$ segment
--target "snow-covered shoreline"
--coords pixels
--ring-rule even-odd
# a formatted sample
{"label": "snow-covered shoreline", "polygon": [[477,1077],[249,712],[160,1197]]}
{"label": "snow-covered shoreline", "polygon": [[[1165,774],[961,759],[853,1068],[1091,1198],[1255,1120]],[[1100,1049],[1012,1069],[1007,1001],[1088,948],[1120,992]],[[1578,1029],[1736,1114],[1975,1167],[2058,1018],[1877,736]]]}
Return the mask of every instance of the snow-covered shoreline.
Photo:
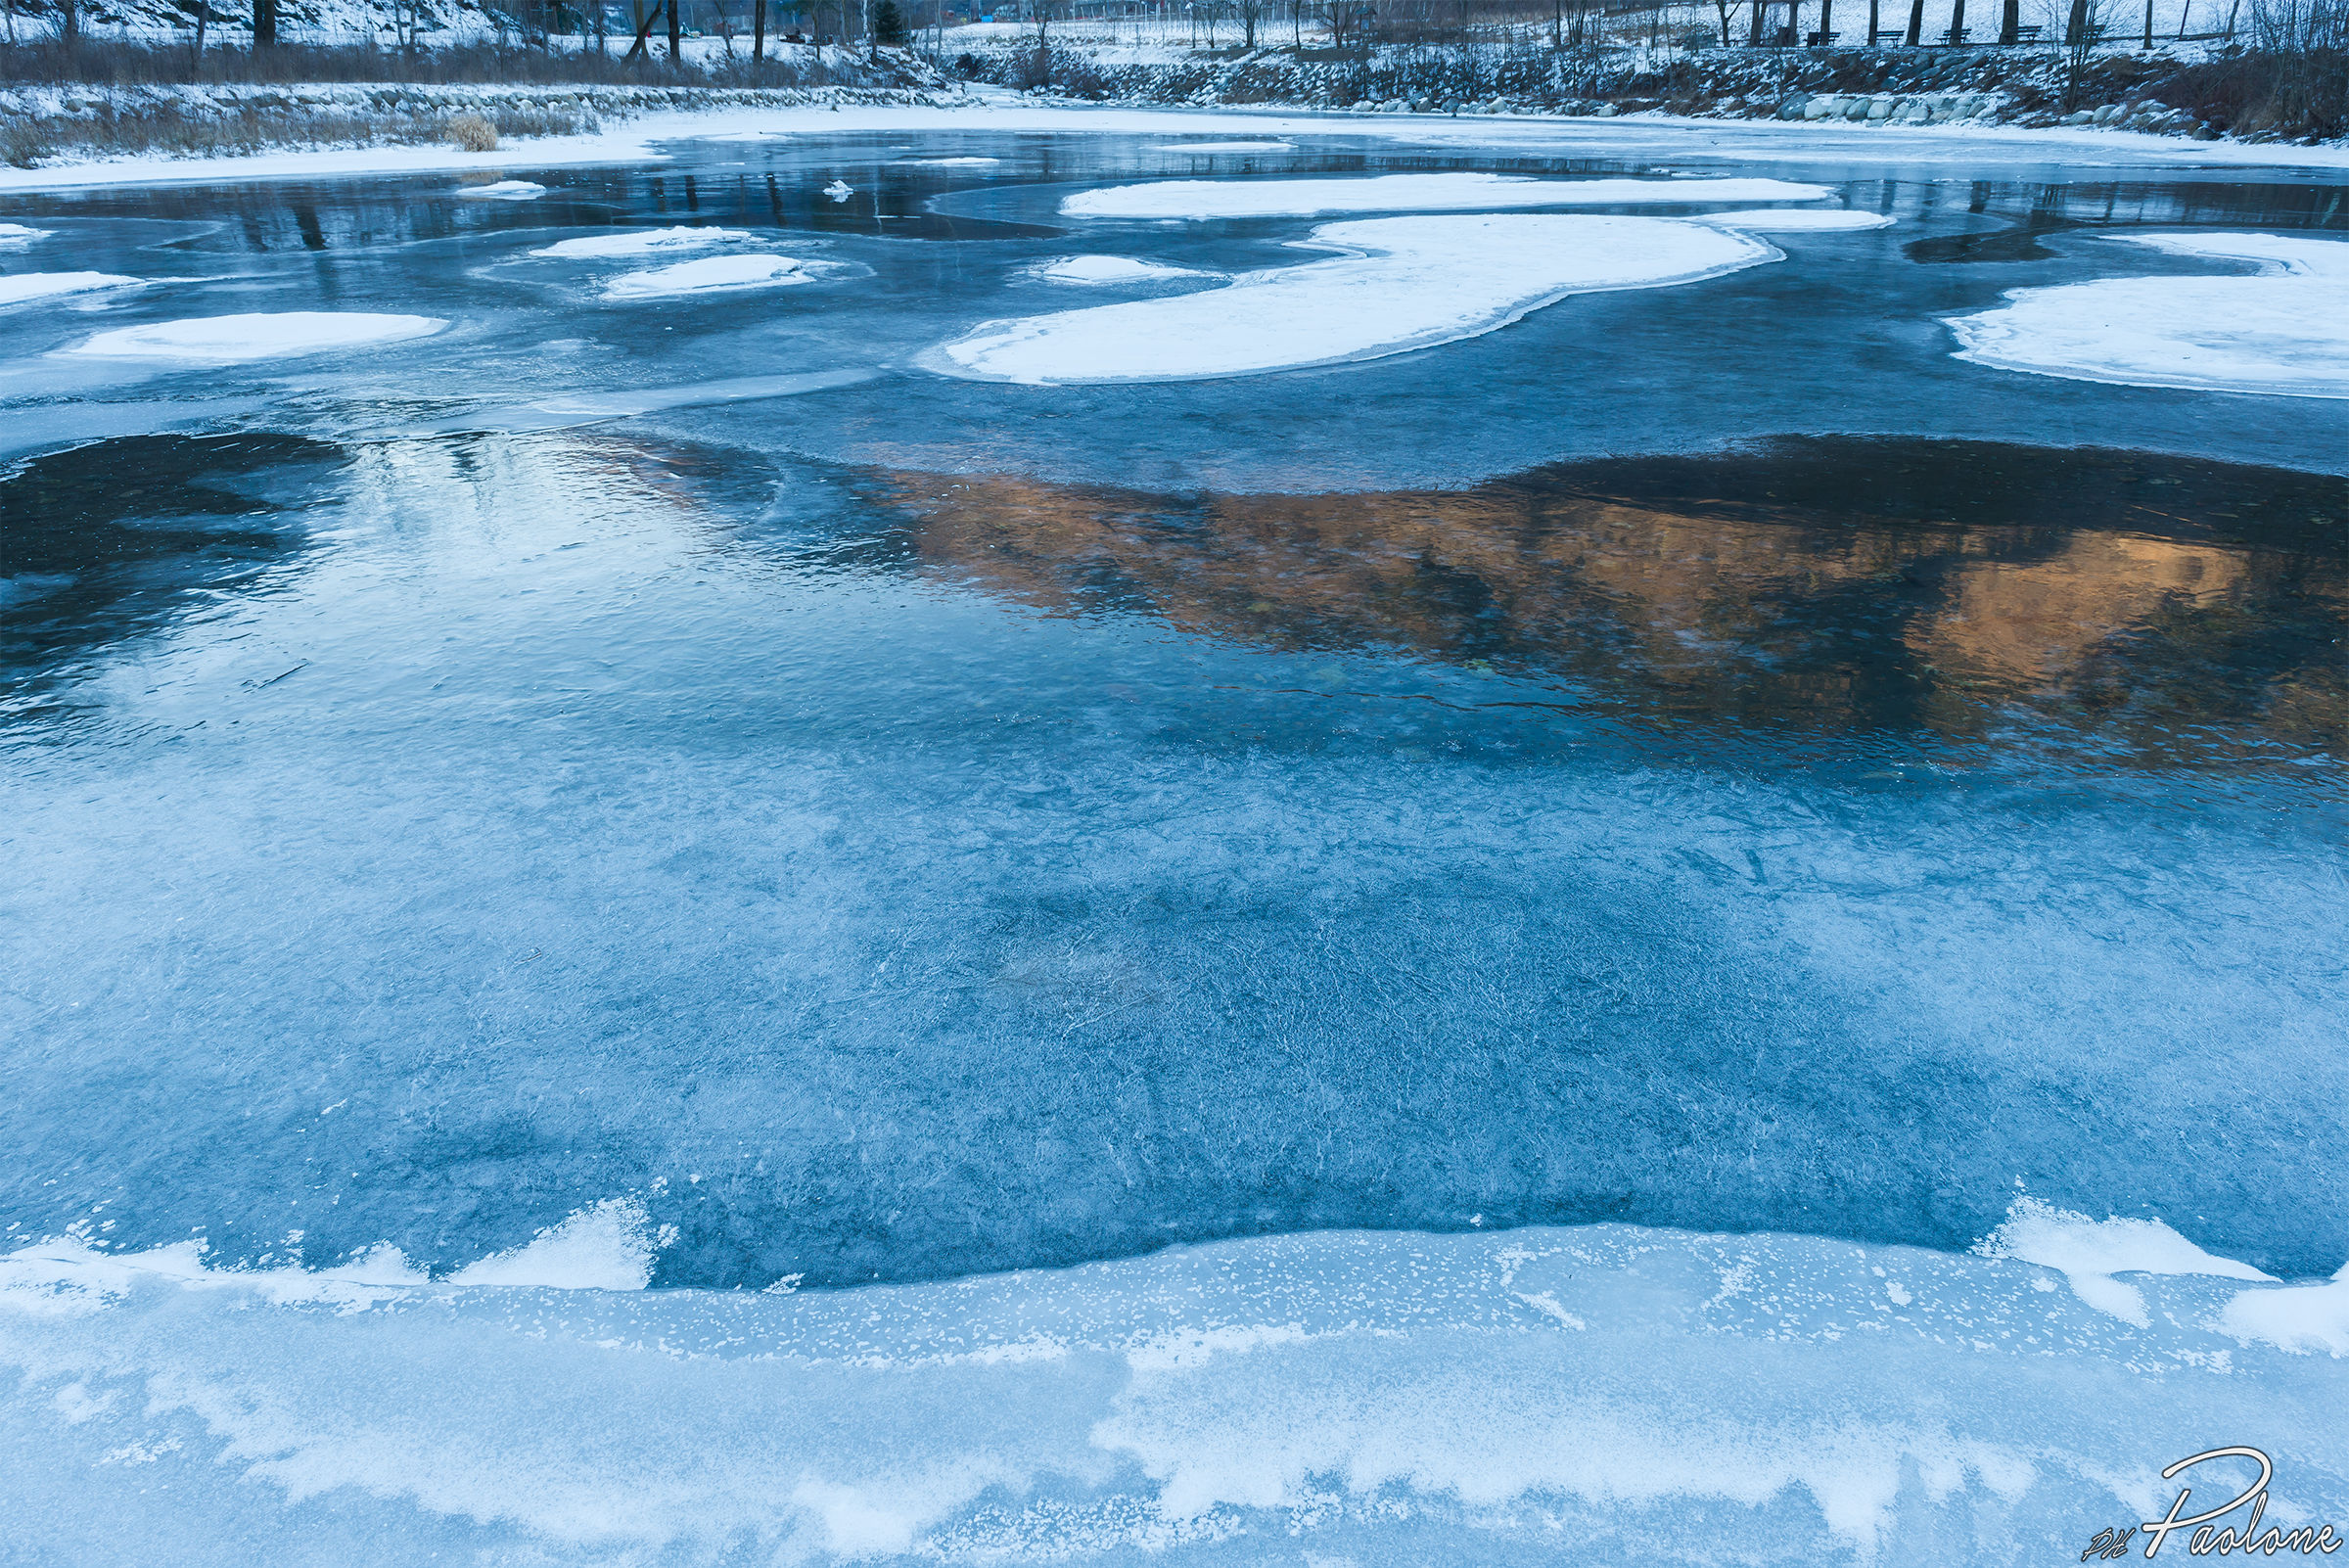
{"label": "snow-covered shoreline", "polygon": [[2023,128],[1967,124],[1865,126],[1795,121],[1727,120],[1648,114],[1611,117],[1359,115],[1336,111],[1101,108],[1029,102],[999,94],[955,101],[847,102],[836,100],[777,107],[721,106],[655,112],[595,133],[529,139],[484,154],[437,145],[348,147],[190,159],[148,157],[96,160],[0,171],[0,193],[101,187],[391,174],[472,169],[551,168],[658,160],[660,142],[759,131],[787,136],[920,131],[1152,135],[1236,130],[1284,138],[1339,135],[1441,147],[1528,147],[1588,149],[1597,156],[1681,157],[1709,154],[1769,161],[1821,158],[1873,163],[1976,161],[2103,166],[2349,168],[2349,147],[2212,142],[2099,128]]}

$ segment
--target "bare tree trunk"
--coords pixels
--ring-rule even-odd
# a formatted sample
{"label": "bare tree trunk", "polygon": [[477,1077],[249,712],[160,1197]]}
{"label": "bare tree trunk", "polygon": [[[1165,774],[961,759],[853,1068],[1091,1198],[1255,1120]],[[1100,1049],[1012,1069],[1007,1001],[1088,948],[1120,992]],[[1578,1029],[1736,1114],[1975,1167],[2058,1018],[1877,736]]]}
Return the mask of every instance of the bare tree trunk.
{"label": "bare tree trunk", "polygon": [[752,0],[753,10],[753,64],[762,63],[764,50],[767,0]]}
{"label": "bare tree trunk", "polygon": [[2020,14],[2020,0],[2005,0],[2003,8],[1999,42],[2003,45],[2013,45],[2019,41]]}
{"label": "bare tree trunk", "polygon": [[1964,40],[1964,8],[1965,0],[1954,0],[1952,19],[1948,40],[1949,44],[1954,47],[1961,44]]}
{"label": "bare tree trunk", "polygon": [[1924,5],[1924,0],[1911,0],[1911,7],[1905,37],[1906,45],[1912,48],[1920,46]]}
{"label": "bare tree trunk", "polygon": [[671,66],[681,63],[682,24],[680,12],[681,0],[667,0],[668,23],[668,37]]}
{"label": "bare tree trunk", "polygon": [[274,47],[278,40],[278,0],[254,0],[252,21],[253,45],[256,49]]}
{"label": "bare tree trunk", "polygon": [[2143,19],[2142,50],[2149,53],[2153,46],[2153,0],[2145,0]]}
{"label": "bare tree trunk", "polygon": [[2065,37],[2066,44],[2076,45],[2084,42],[2088,26],[2089,0],[2071,0]]}
{"label": "bare tree trunk", "polygon": [[1880,27],[1880,0],[1869,0],[1867,36],[1865,41],[1868,48],[1874,48],[1877,44]]}
{"label": "bare tree trunk", "polygon": [[1760,47],[1763,37],[1766,0],[1751,0],[1751,10],[1749,35],[1749,47]]}

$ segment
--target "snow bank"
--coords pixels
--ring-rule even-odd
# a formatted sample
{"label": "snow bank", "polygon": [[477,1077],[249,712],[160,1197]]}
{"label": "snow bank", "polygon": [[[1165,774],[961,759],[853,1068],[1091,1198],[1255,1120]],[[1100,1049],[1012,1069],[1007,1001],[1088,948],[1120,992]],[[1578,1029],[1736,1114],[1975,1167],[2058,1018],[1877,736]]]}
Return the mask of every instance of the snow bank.
{"label": "snow bank", "polygon": [[456,194],[463,198],[514,201],[533,200],[545,193],[546,187],[536,182],[514,179],[508,179],[483,185],[460,187]]}
{"label": "snow bank", "polygon": [[604,297],[617,300],[641,300],[712,292],[792,285],[813,281],[813,275],[801,260],[774,254],[745,254],[713,257],[620,275],[605,285]]}
{"label": "snow bank", "polygon": [[1854,209],[1832,208],[1770,208],[1703,214],[1700,221],[1752,233],[1851,232],[1877,230],[1893,226],[1897,220],[1891,215]]}
{"label": "snow bank", "polygon": [[2264,234],[2112,235],[2108,237],[2177,254],[2255,262],[2257,276],[2137,277],[2012,291],[1998,309],[1945,320],[1958,341],[1958,358],[2002,369],[2132,386],[2323,397],[2349,397],[2349,243]]}
{"label": "snow bank", "polygon": [[0,276],[0,306],[65,295],[139,285],[146,281],[139,278],[89,271],[32,273]]}
{"label": "snow bank", "polygon": [[40,229],[14,223],[0,222],[0,251],[21,251],[26,249],[34,242],[49,237],[54,231]]}
{"label": "snow bank", "polygon": [[1228,288],[987,324],[930,356],[931,367],[954,376],[1030,383],[1155,381],[1235,375],[1384,356],[1490,332],[1570,294],[1688,282],[1776,258],[1780,253],[1742,235],[1679,220],[1630,217],[1487,215],[1392,218],[1321,225],[1299,247],[1346,252],[1341,258],[1239,275]]}
{"label": "snow bank", "polygon": [[570,259],[585,259],[640,255],[664,252],[702,249],[752,239],[750,231],[711,227],[679,226],[664,229],[576,238],[531,251],[534,256]]}
{"label": "snow bank", "polygon": [[[1713,1236],[1605,1225],[1449,1235],[1340,1233],[1257,1238],[1065,1269],[827,1293],[566,1289],[476,1278],[425,1283],[398,1257],[372,1255],[321,1273],[207,1271],[194,1243],[126,1258],[53,1241],[0,1259],[0,1428],[17,1549],[41,1562],[559,1561],[569,1564],[730,1560],[752,1542],[760,1560],[1459,1562],[1609,1560],[1630,1540],[1641,1563],[1893,1561],[1911,1541],[1959,1540],[1965,1561],[2072,1561],[2101,1524],[2160,1516],[2159,1467],[2251,1431],[2275,1462],[2274,1504],[2291,1518],[2349,1517],[2349,1361],[2242,1341],[2206,1324],[2226,1301],[2281,1302],[2295,1292],[2149,1275],[2160,1308],[2142,1328],[2078,1304],[2033,1264],[1792,1236]],[[623,1199],[550,1230],[495,1268],[586,1284],[635,1281],[655,1245]],[[632,1235],[637,1250],[572,1271],[549,1244],[571,1226]]]}
{"label": "snow bank", "polygon": [[1081,285],[1094,285],[1153,282],[1214,275],[1195,270],[1113,255],[1089,254],[1063,257],[1032,267],[1031,274],[1042,281]]}
{"label": "snow bank", "polygon": [[1615,178],[1569,181],[1471,172],[1254,181],[1186,180],[1121,186],[1077,193],[1060,204],[1063,214],[1096,217],[1206,218],[1380,211],[1491,209],[1510,208],[1823,200],[1833,194],[1822,187],[1765,179],[1648,179]]}
{"label": "snow bank", "polygon": [[204,363],[230,363],[387,344],[434,335],[447,326],[446,320],[406,314],[301,312],[233,314],[142,325],[101,333],[64,353],[106,358],[149,358]]}

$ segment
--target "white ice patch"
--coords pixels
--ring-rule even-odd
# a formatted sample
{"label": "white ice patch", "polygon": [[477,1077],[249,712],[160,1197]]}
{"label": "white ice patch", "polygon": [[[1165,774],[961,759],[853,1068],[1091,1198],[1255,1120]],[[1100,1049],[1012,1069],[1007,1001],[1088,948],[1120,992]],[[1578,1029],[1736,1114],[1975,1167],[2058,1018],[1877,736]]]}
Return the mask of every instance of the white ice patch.
{"label": "white ice patch", "polygon": [[1078,285],[1098,285],[1154,282],[1214,275],[1124,256],[1089,254],[1062,257],[1034,267],[1031,274],[1042,281]]}
{"label": "white ice patch", "polygon": [[633,256],[668,252],[706,249],[752,239],[750,231],[711,227],[677,226],[666,229],[585,237],[565,241],[531,251],[531,255],[564,259],[589,259]]}
{"label": "white ice patch", "polygon": [[990,165],[998,163],[1001,160],[991,157],[972,156],[903,159],[896,161],[901,164],[939,167]]}
{"label": "white ice patch", "polygon": [[134,277],[90,271],[31,273],[0,276],[0,306],[46,298],[140,285],[144,280]]}
{"label": "white ice patch", "polygon": [[1490,215],[1376,219],[1320,226],[1299,247],[1346,252],[1341,258],[1238,275],[1228,288],[990,323],[932,353],[926,362],[950,376],[1036,384],[1173,380],[1236,375],[1377,357],[1444,344],[1495,330],[1571,294],[1689,282],[1777,258],[1780,253],[1743,235],[1679,220],[1635,217]]}
{"label": "white ice patch", "polygon": [[402,314],[306,312],[252,313],[188,319],[124,328],[99,334],[64,353],[91,357],[162,359],[199,363],[230,363],[381,345],[431,336],[448,325],[443,319]]}
{"label": "white ice patch", "polygon": [[2175,1275],[2188,1274],[2272,1282],[2274,1277],[2244,1264],[2209,1254],[2159,1220],[2095,1219],[2025,1197],[2011,1205],[2006,1221],[1976,1246],[1981,1256],[2035,1264],[2063,1272],[2081,1302],[2142,1328],[2150,1323],[2142,1292],[2112,1276],[2128,1272]]}
{"label": "white ice patch", "polygon": [[2326,1351],[2334,1358],[2349,1358],[2349,1266],[2344,1266],[2327,1283],[2263,1291],[2243,1291],[2231,1300],[2222,1311],[2215,1325],[2221,1331],[2245,1343],[2264,1342],[2291,1352]]}
{"label": "white ice patch", "polygon": [[1230,141],[1165,144],[1150,147],[1144,150],[1157,153],[1256,153],[1293,150],[1294,143],[1277,140],[1232,140]]}
{"label": "white ice patch", "polygon": [[634,1198],[614,1198],[575,1214],[523,1246],[483,1259],[452,1275],[448,1283],[458,1286],[500,1286],[634,1291],[645,1289],[652,1275],[656,1243],[645,1207]]}
{"label": "white ice patch", "polygon": [[1447,211],[1543,207],[1820,201],[1833,194],[1823,187],[1758,178],[1548,180],[1473,171],[1319,179],[1167,181],[1106,188],[1074,194],[1061,203],[1062,213],[1087,217],[1210,218],[1384,211]]}
{"label": "white ice patch", "polygon": [[714,292],[794,285],[813,281],[804,261],[773,254],[748,254],[712,257],[654,269],[623,274],[605,284],[604,297],[617,300],[643,300]]}
{"label": "white ice patch", "polygon": [[[2033,1285],[2031,1265],[1790,1236],[1700,1236],[1614,1225],[1445,1235],[1339,1233],[1258,1238],[1105,1264],[926,1284],[788,1293],[592,1290],[550,1302],[545,1284],[628,1282],[650,1265],[641,1213],[625,1203],[592,1210],[505,1260],[522,1290],[468,1276],[432,1286],[383,1259],[373,1279],[304,1286],[299,1273],[206,1270],[193,1244],[125,1258],[51,1242],[0,1259],[0,1445],[19,1553],[57,1563],[271,1561],[717,1561],[756,1542],[761,1561],[893,1553],[932,1561],[1128,1561],[1186,1545],[1182,1562],[1344,1555],[1359,1562],[1582,1560],[1589,1543],[1643,1542],[1640,1562],[1896,1560],[1905,1540],[1963,1539],[1968,1561],[2072,1561],[2097,1520],[2148,1517],[2151,1472],[2255,1425],[2293,1516],[2337,1519],[2349,1504],[2349,1461],[2334,1414],[2349,1396],[2349,1362],[2269,1349],[2200,1327],[2193,1281],[2169,1281],[2156,1326],[2136,1330]],[[623,1268],[554,1268],[558,1236],[585,1257],[632,1235]],[[1886,1310],[1888,1265],[1909,1299]]]}
{"label": "white ice patch", "polygon": [[1892,215],[1846,208],[1769,208],[1705,214],[1698,220],[1755,233],[1854,232],[1876,230],[1893,226],[1897,220]]}
{"label": "white ice patch", "polygon": [[23,251],[35,242],[50,237],[53,231],[8,222],[0,222],[0,251]]}
{"label": "white ice patch", "polygon": [[511,201],[533,200],[545,193],[546,187],[539,183],[524,180],[507,179],[485,184],[460,187],[456,194],[463,198]]}
{"label": "white ice patch", "polygon": [[2349,398],[2349,243],[2249,233],[2107,236],[2180,254],[2256,262],[2257,276],[2139,277],[2011,291],[2002,307],[1946,321],[1960,344],[1957,357],[1997,368],[2104,383],[2184,390]]}

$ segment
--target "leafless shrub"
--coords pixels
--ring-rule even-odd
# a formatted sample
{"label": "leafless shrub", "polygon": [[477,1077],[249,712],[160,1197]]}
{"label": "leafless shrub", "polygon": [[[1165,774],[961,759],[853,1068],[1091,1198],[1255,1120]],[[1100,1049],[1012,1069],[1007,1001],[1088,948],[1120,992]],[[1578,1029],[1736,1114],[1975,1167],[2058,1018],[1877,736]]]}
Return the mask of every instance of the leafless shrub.
{"label": "leafless shrub", "polygon": [[497,150],[499,142],[498,127],[480,114],[462,114],[449,118],[446,128],[447,137],[455,146],[467,152],[484,153]]}

